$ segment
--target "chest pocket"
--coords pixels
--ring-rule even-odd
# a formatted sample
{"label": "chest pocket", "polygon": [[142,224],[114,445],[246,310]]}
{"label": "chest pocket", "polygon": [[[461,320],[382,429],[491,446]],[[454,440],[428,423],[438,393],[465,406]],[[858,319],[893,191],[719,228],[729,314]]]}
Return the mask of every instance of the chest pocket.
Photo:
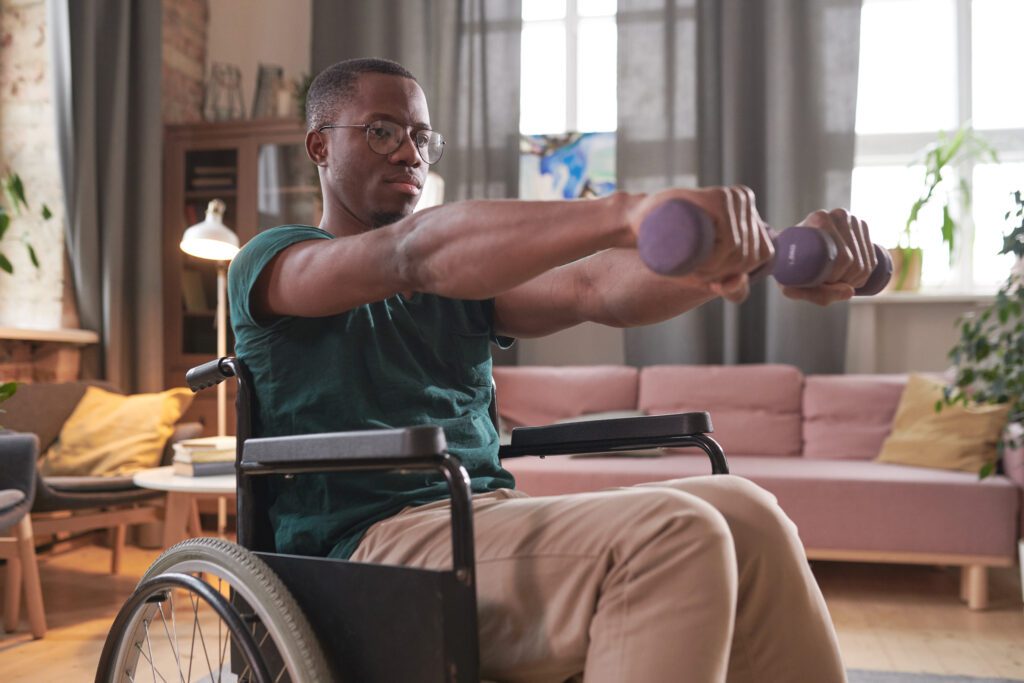
{"label": "chest pocket", "polygon": [[453,338],[457,352],[458,368],[458,376],[461,382],[467,385],[482,387],[490,387],[492,383],[491,368],[490,336],[486,333],[465,333],[455,332]]}

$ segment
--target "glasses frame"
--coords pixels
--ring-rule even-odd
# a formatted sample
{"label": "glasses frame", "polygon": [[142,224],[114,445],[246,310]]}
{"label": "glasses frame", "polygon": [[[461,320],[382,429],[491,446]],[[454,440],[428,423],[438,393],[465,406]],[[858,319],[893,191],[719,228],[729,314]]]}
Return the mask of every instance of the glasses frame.
{"label": "glasses frame", "polygon": [[369,123],[363,124],[326,124],[316,129],[318,133],[328,129],[341,128],[362,128],[368,145],[373,152],[383,156],[388,156],[401,148],[405,138],[397,138],[397,142],[392,150],[388,152],[378,152],[370,142],[369,130],[377,124],[388,123],[404,130],[405,134],[413,143],[421,160],[428,165],[434,165],[442,158],[446,141],[442,134],[428,128],[417,128],[416,131],[425,131],[436,135],[440,138],[441,152],[433,163],[427,159],[422,148],[418,145],[410,132],[414,128],[410,126],[403,126],[395,122],[384,119],[378,119]]}

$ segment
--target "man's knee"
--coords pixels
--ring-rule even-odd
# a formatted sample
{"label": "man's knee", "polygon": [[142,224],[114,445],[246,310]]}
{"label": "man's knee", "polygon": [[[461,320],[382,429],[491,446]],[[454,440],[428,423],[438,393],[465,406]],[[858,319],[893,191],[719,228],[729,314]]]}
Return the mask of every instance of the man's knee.
{"label": "man's knee", "polygon": [[715,506],[696,496],[668,488],[647,488],[632,497],[633,513],[629,519],[623,520],[623,533],[633,536],[641,536],[643,540],[661,545],[700,547],[717,552],[722,548],[728,548],[728,553],[732,553],[732,536],[726,519]]}

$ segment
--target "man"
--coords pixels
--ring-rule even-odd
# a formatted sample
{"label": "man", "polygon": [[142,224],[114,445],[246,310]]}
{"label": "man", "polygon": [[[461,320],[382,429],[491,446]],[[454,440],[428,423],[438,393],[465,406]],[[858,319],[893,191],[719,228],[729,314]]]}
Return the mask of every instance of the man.
{"label": "man", "polygon": [[[515,681],[563,681],[586,669],[587,681],[844,681],[833,628],[792,524],[767,492],[736,476],[700,477],[626,489],[537,499],[515,491],[513,478],[497,462],[497,433],[486,412],[492,396],[490,343],[551,333],[587,320],[622,327],[663,321],[718,296],[739,302],[748,294],[748,273],[772,256],[772,247],[749,190],[743,187],[668,191],[650,196],[621,193],[606,198],[573,202],[467,201],[413,213],[429,165],[439,159],[444,140],[430,128],[426,99],[413,75],[392,61],[352,60],[331,66],[317,77],[308,92],[306,152],[319,169],[324,205],[320,227],[286,226],[258,234],[231,264],[231,305],[237,352],[253,372],[259,407],[254,432],[264,436],[429,424],[443,426],[451,452],[461,459],[472,479],[482,671],[486,678]],[[439,476],[361,473],[305,476],[278,482],[271,516],[279,551],[429,567],[450,566],[447,491]],[[636,231],[647,211],[669,198],[684,197],[704,208],[714,220],[717,238],[710,260],[693,275],[676,278],[657,276],[645,268],[636,253]],[[833,282],[812,290],[786,290],[786,295],[823,304],[850,297],[875,266],[865,224],[843,211],[813,213],[805,222],[831,233],[842,247]]]}

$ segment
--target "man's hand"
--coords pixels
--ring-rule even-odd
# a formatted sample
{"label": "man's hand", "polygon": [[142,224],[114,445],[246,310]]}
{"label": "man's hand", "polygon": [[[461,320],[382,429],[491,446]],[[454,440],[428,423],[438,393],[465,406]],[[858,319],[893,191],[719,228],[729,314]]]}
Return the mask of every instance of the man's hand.
{"label": "man's hand", "polygon": [[734,302],[742,302],[749,293],[749,274],[774,256],[774,248],[766,226],[758,214],[753,191],[744,186],[732,186],[695,189],[670,189],[648,196],[634,208],[629,217],[630,226],[637,235],[641,224],[648,213],[664,202],[674,199],[686,200],[703,209],[712,220],[715,230],[715,242],[710,257],[692,273],[686,276],[706,286],[710,292]]}
{"label": "man's hand", "polygon": [[793,287],[782,287],[783,294],[792,299],[809,301],[823,306],[838,301],[847,300],[853,296],[855,288],[863,286],[878,263],[870,237],[867,223],[843,209],[835,209],[831,211],[818,210],[809,215],[799,224],[820,229],[829,234],[838,249],[838,254],[827,282],[815,288]]}

